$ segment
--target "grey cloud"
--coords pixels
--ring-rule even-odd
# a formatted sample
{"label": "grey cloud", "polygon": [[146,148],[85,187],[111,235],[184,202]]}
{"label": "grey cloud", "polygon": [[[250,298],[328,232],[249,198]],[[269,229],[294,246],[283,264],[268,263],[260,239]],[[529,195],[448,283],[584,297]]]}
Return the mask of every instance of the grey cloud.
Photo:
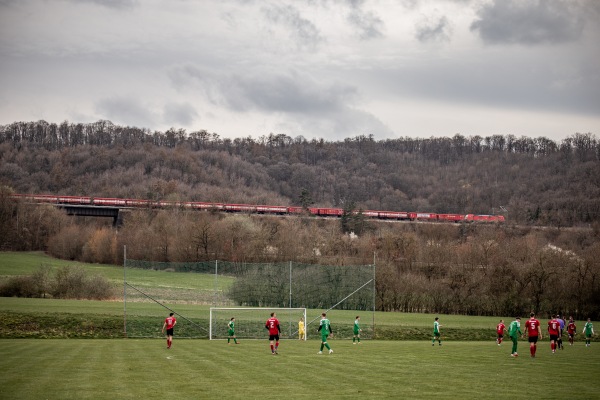
{"label": "grey cloud", "polygon": [[115,123],[139,126],[140,127],[146,127],[155,125],[156,120],[150,110],[136,100],[131,98],[116,97],[100,100],[96,105],[96,111],[100,114],[102,118],[110,120]]}
{"label": "grey cloud", "polygon": [[192,86],[202,91],[211,102],[222,105],[239,112],[254,110],[262,110],[272,112],[301,113],[313,112],[318,113],[327,112],[341,108],[345,104],[352,101],[356,94],[356,88],[347,85],[327,84],[316,81],[307,75],[294,71],[288,73],[258,72],[249,72],[242,74],[219,74],[206,71],[194,66],[189,65],[172,70],[170,76],[175,86],[180,88]]}
{"label": "grey cloud", "polygon": [[198,113],[192,105],[188,103],[167,103],[164,108],[163,118],[168,124],[181,125],[191,125],[198,115]]}
{"label": "grey cloud", "polygon": [[96,4],[105,7],[115,9],[125,9],[132,8],[138,5],[138,0],[71,0],[72,2],[77,3],[86,3],[84,2]]}
{"label": "grey cloud", "polygon": [[383,31],[384,24],[381,18],[371,11],[363,10],[364,0],[353,0],[349,2],[351,10],[347,19],[354,27],[358,29],[358,35],[360,39],[367,40],[383,37],[382,29]]}
{"label": "grey cloud", "polygon": [[447,41],[450,39],[451,29],[452,29],[448,19],[444,16],[439,18],[433,19],[429,19],[424,21],[417,26],[416,37],[420,42],[443,41]]}
{"label": "grey cloud", "polygon": [[478,33],[485,43],[498,44],[504,43],[533,45],[543,43],[558,43],[575,41],[581,36],[584,20],[579,3],[566,0],[496,0],[491,3],[484,5],[478,12],[479,19],[473,22],[470,27],[471,31]]}
{"label": "grey cloud", "polygon": [[273,5],[269,7],[263,7],[262,11],[266,18],[272,22],[286,27],[290,29],[291,36],[296,42],[299,48],[303,48],[314,49],[323,39],[320,34],[318,28],[310,21],[302,16],[299,11],[295,7],[287,5],[281,6],[277,5]]}

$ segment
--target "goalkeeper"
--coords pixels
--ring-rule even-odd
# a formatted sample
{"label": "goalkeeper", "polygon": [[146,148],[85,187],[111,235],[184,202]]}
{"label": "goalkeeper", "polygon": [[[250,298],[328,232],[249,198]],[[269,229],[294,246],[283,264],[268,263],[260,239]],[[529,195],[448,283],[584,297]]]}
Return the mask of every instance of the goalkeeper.
{"label": "goalkeeper", "polygon": [[228,344],[230,344],[230,340],[233,338],[235,344],[238,344],[235,334],[235,317],[232,317],[229,323],[228,324]]}
{"label": "goalkeeper", "polygon": [[316,354],[322,354],[323,347],[325,347],[329,350],[329,354],[334,353],[327,342],[327,339],[330,333],[333,338],[333,333],[329,319],[326,318],[326,313],[322,313],[320,324],[318,330],[321,334],[321,342],[320,351]]}
{"label": "goalkeeper", "polygon": [[298,330],[299,340],[305,340],[305,326],[303,317],[300,317],[300,319],[298,323]]}

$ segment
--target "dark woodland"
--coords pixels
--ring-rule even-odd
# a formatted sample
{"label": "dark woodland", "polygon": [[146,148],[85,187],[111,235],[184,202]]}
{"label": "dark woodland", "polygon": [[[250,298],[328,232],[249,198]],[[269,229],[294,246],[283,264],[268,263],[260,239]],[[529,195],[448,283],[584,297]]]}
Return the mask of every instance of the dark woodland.
{"label": "dark woodland", "polygon": [[[123,245],[127,245],[129,258],[162,261],[202,261],[220,259],[235,262],[289,261],[326,265],[377,264],[377,309],[388,311],[430,312],[513,316],[535,310],[542,315],[555,312],[600,318],[600,142],[592,133],[577,133],[561,141],[503,135],[375,140],[370,134],[333,142],[278,134],[230,139],[206,131],[170,130],[163,132],[115,125],[108,121],[84,124],[37,121],[0,125],[0,245],[3,250],[43,250],[65,259],[121,264]],[[329,220],[307,217],[278,218],[177,210],[128,212],[120,229],[105,221],[67,216],[59,209],[16,202],[6,196],[10,193],[46,193],[68,195],[282,205],[290,205],[446,213],[503,214],[508,222],[500,225],[466,224],[384,223],[359,217]]]}

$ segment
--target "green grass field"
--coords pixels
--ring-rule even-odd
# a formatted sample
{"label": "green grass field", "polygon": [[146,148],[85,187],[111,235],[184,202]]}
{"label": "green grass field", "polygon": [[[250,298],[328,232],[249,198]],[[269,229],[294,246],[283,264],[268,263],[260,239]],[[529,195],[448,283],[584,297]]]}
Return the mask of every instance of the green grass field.
{"label": "green grass field", "polygon": [[383,398],[438,399],[456,398],[471,399],[511,399],[526,398],[555,399],[591,399],[600,397],[600,347],[587,348],[580,343],[551,355],[548,343],[540,345],[537,358],[530,359],[524,342],[520,344],[521,358],[509,357],[510,346],[483,342],[449,342],[432,347],[429,341],[365,341],[359,346],[347,341],[330,340],[333,355],[317,355],[319,342],[281,341],[279,356],[271,356],[267,341],[241,341],[239,345],[227,345],[225,341],[185,340],[175,338],[173,348],[167,351],[164,340],[31,340],[0,340],[0,369],[0,399],[150,399],[169,398],[192,399],[248,399]]}
{"label": "green grass field", "polygon": [[[600,344],[596,341],[587,349],[578,334],[576,345],[552,355],[547,337],[539,345],[537,358],[530,359],[526,340],[519,341],[519,358],[510,358],[510,343],[496,346],[494,329],[500,317],[478,317],[441,315],[443,346],[431,346],[432,314],[374,313],[377,336],[392,340],[365,340],[359,345],[352,345],[350,328],[356,314],[360,313],[364,328],[372,325],[373,313],[333,310],[328,314],[337,333],[330,343],[335,353],[331,355],[317,355],[319,344],[314,331],[317,326],[309,326],[309,341],[282,340],[278,357],[270,355],[267,340],[241,340],[238,346],[221,341],[182,338],[193,335],[192,324],[179,317],[173,349],[167,351],[164,339],[135,339],[133,333],[158,338],[167,309],[141,296],[127,303],[128,339],[123,338],[124,305],[121,292],[113,301],[0,298],[0,399],[154,399],[170,397],[186,399],[242,398],[246,399],[297,398],[403,398],[414,399],[485,398],[600,399]],[[183,301],[190,292],[214,289],[214,278],[210,275],[141,270],[130,270],[127,280],[153,294],[159,293],[165,304],[207,328],[209,305]],[[42,264],[58,266],[77,265],[111,279],[122,290],[122,267],[76,263],[53,259],[41,253],[0,253],[0,279],[33,272]],[[309,321],[322,310],[308,310]],[[232,282],[220,278],[221,290]]]}

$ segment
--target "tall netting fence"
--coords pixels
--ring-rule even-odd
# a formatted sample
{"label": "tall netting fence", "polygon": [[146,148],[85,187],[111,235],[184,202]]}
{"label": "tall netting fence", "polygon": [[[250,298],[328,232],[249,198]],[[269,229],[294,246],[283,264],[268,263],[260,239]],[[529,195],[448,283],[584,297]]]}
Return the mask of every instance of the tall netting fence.
{"label": "tall netting fence", "polygon": [[[355,317],[360,315],[361,338],[370,338],[374,337],[375,265],[330,266],[290,262],[274,263],[247,263],[216,261],[189,263],[157,262],[126,259],[124,266],[125,309],[145,308],[137,303],[146,304],[150,307],[163,307],[163,313],[185,309],[190,310],[187,315],[180,313],[186,325],[192,324],[188,330],[190,337],[208,337],[210,307],[250,307],[307,308],[306,327],[314,338],[322,312],[327,312],[337,338],[352,338]],[[175,282],[167,285],[146,284],[141,270],[152,270],[153,274],[175,272],[180,273],[164,281]],[[128,337],[156,336],[156,332],[140,330],[136,325],[135,317],[126,318],[125,330]]]}

